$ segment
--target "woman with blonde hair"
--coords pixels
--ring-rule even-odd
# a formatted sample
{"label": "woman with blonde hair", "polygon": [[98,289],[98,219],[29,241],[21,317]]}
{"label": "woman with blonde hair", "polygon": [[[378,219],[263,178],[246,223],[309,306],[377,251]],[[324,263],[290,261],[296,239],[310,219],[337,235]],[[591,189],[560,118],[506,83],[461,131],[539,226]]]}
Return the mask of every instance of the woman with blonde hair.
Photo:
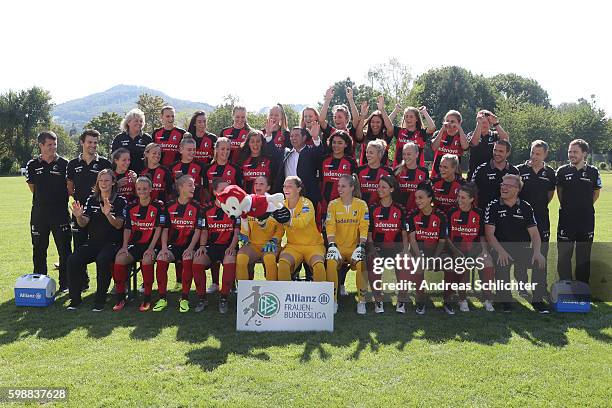
{"label": "woman with blonde hair", "polygon": [[280,255],[278,267],[278,280],[290,281],[296,267],[303,262],[309,265],[313,272],[314,281],[321,282],[326,280],[326,273],[324,264],[325,250],[322,236],[317,227],[315,219],[315,209],[311,201],[302,195],[303,183],[298,176],[288,176],[285,180],[283,186],[283,192],[286,198],[284,204],[291,214],[290,220],[283,225],[286,234],[287,242]]}
{"label": "woman with blonde hair", "polygon": [[120,125],[121,133],[114,137],[111,148],[111,153],[120,148],[126,148],[130,153],[131,160],[130,165],[130,169],[134,171],[138,174],[143,170],[144,166],[143,160],[145,147],[153,141],[152,137],[143,131],[145,124],[145,114],[139,109],[136,108],[129,111],[123,119]]}

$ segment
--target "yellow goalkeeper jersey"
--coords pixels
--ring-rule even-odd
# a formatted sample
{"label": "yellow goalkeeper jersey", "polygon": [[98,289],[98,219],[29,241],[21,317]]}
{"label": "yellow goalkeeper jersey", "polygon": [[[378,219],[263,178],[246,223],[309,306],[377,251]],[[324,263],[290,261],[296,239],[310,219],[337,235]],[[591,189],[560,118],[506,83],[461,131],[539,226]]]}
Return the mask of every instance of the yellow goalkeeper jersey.
{"label": "yellow goalkeeper jersey", "polygon": [[311,201],[304,197],[300,197],[297,202],[296,206],[292,210],[288,205],[287,200],[284,201],[285,206],[290,210],[291,216],[290,222],[284,225],[288,244],[299,245],[323,245],[323,238],[316,225],[315,216],[315,210]]}
{"label": "yellow goalkeeper jersey", "polygon": [[261,222],[254,217],[249,216],[246,223],[241,223],[241,232],[249,237],[249,242],[259,246],[266,244],[271,238],[278,238],[279,245],[283,235],[283,228],[270,215],[266,220]]}
{"label": "yellow goalkeeper jersey", "polygon": [[369,224],[369,210],[365,201],[354,197],[350,205],[344,205],[340,197],[329,202],[325,224],[327,236],[334,236],[336,244],[340,247],[356,247],[361,239],[359,238],[367,239]]}

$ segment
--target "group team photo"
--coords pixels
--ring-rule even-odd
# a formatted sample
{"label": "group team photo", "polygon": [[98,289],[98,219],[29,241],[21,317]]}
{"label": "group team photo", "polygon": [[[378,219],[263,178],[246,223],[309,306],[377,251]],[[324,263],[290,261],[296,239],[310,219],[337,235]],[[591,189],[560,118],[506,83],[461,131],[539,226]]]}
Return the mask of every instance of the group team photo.
{"label": "group team photo", "polygon": [[[94,311],[104,311],[112,284],[112,310],[118,312],[126,306],[130,274],[141,273],[142,300],[137,310],[159,312],[168,307],[169,265],[174,264],[179,312],[204,311],[210,293],[218,293],[218,311],[226,314],[239,280],[253,280],[256,264],[262,264],[266,281],[334,282],[334,313],[338,308],[338,296],[347,296],[346,277],[355,274],[356,312],[364,315],[371,300],[374,313],[384,313],[384,301],[373,266],[374,258],[404,253],[414,258],[479,258],[479,266],[466,273],[447,266],[434,269],[445,282],[442,309],[448,314],[471,311],[464,288],[472,272],[498,290],[482,290],[481,299],[485,311],[512,312],[513,296],[505,283],[517,280],[519,294],[530,301],[533,310],[544,315],[551,311],[548,275],[589,284],[591,250],[595,228],[595,204],[603,184],[598,169],[588,163],[589,144],[578,136],[567,145],[567,162],[554,169],[546,163],[550,145],[544,140],[532,140],[528,161],[511,164],[512,137],[492,110],[472,112],[447,111],[442,123],[436,124],[425,107],[396,107],[387,114],[383,95],[378,96],[376,110],[370,112],[367,101],[354,101],[352,88],[344,88],[348,104],[331,105],[335,88],[327,89],[322,107],[306,106],[300,113],[300,124],[289,128],[283,104],[270,107],[264,129],[250,127],[245,106],[232,106],[232,122],[217,135],[208,131],[206,111],[194,111],[185,130],[175,124],[175,108],[167,105],[158,112],[162,126],[149,134],[143,131],[147,119],[140,109],[129,110],[121,122],[121,133],[114,137],[109,158],[98,155],[100,131],[87,127],[79,136],[79,157],[65,158],[57,154],[58,137],[50,130],[37,134],[40,153],[25,166],[26,182],[32,193],[31,225],[33,273],[47,274],[47,252],[52,235],[59,255],[58,294],[69,295],[68,311],[88,306]],[[427,294],[423,284],[424,266],[394,267],[397,282],[412,282],[416,291],[398,290],[395,311],[404,314],[411,307],[419,315],[426,314]],[[234,188],[254,199],[281,194],[282,207],[258,216],[234,216],[222,207]],[[558,228],[552,232],[548,206],[552,199],[559,199]],[[547,259],[551,233],[557,236],[558,257],[552,266]],[[83,305],[82,292],[95,287],[94,304]],[[475,115],[475,129],[462,129],[464,115]],[[95,283],[89,283],[88,264],[95,264]],[[426,153],[434,154],[432,161],[425,161]],[[195,297],[189,300],[194,285]]]}

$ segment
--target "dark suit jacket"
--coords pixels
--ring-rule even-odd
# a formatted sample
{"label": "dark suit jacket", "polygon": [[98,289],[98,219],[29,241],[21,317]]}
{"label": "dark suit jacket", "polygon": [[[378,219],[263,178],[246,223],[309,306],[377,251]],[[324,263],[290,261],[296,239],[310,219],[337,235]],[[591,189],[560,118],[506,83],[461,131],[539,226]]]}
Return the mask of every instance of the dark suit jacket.
{"label": "dark suit jacket", "polygon": [[[321,200],[320,177],[320,167],[325,154],[325,146],[323,142],[318,146],[306,146],[300,151],[297,166],[297,176],[303,181],[303,195],[312,201],[315,205]],[[285,172],[285,165],[292,149],[286,147],[278,170],[277,181],[274,183],[278,191],[282,192],[282,187],[286,177]]]}

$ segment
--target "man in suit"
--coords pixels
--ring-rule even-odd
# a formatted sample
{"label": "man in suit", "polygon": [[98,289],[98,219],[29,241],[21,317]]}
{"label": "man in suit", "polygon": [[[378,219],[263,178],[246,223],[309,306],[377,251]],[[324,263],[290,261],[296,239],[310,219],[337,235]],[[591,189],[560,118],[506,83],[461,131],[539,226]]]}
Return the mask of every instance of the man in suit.
{"label": "man in suit", "polygon": [[[312,127],[310,132],[303,128],[295,127],[291,130],[290,135],[291,148],[285,148],[277,176],[277,181],[274,186],[282,186],[286,177],[291,176],[298,176],[303,181],[304,185],[303,195],[311,201],[316,208],[321,199],[319,172],[321,162],[325,153],[325,147],[320,137],[320,129],[318,123]],[[310,135],[314,144],[310,147],[306,142]]]}

